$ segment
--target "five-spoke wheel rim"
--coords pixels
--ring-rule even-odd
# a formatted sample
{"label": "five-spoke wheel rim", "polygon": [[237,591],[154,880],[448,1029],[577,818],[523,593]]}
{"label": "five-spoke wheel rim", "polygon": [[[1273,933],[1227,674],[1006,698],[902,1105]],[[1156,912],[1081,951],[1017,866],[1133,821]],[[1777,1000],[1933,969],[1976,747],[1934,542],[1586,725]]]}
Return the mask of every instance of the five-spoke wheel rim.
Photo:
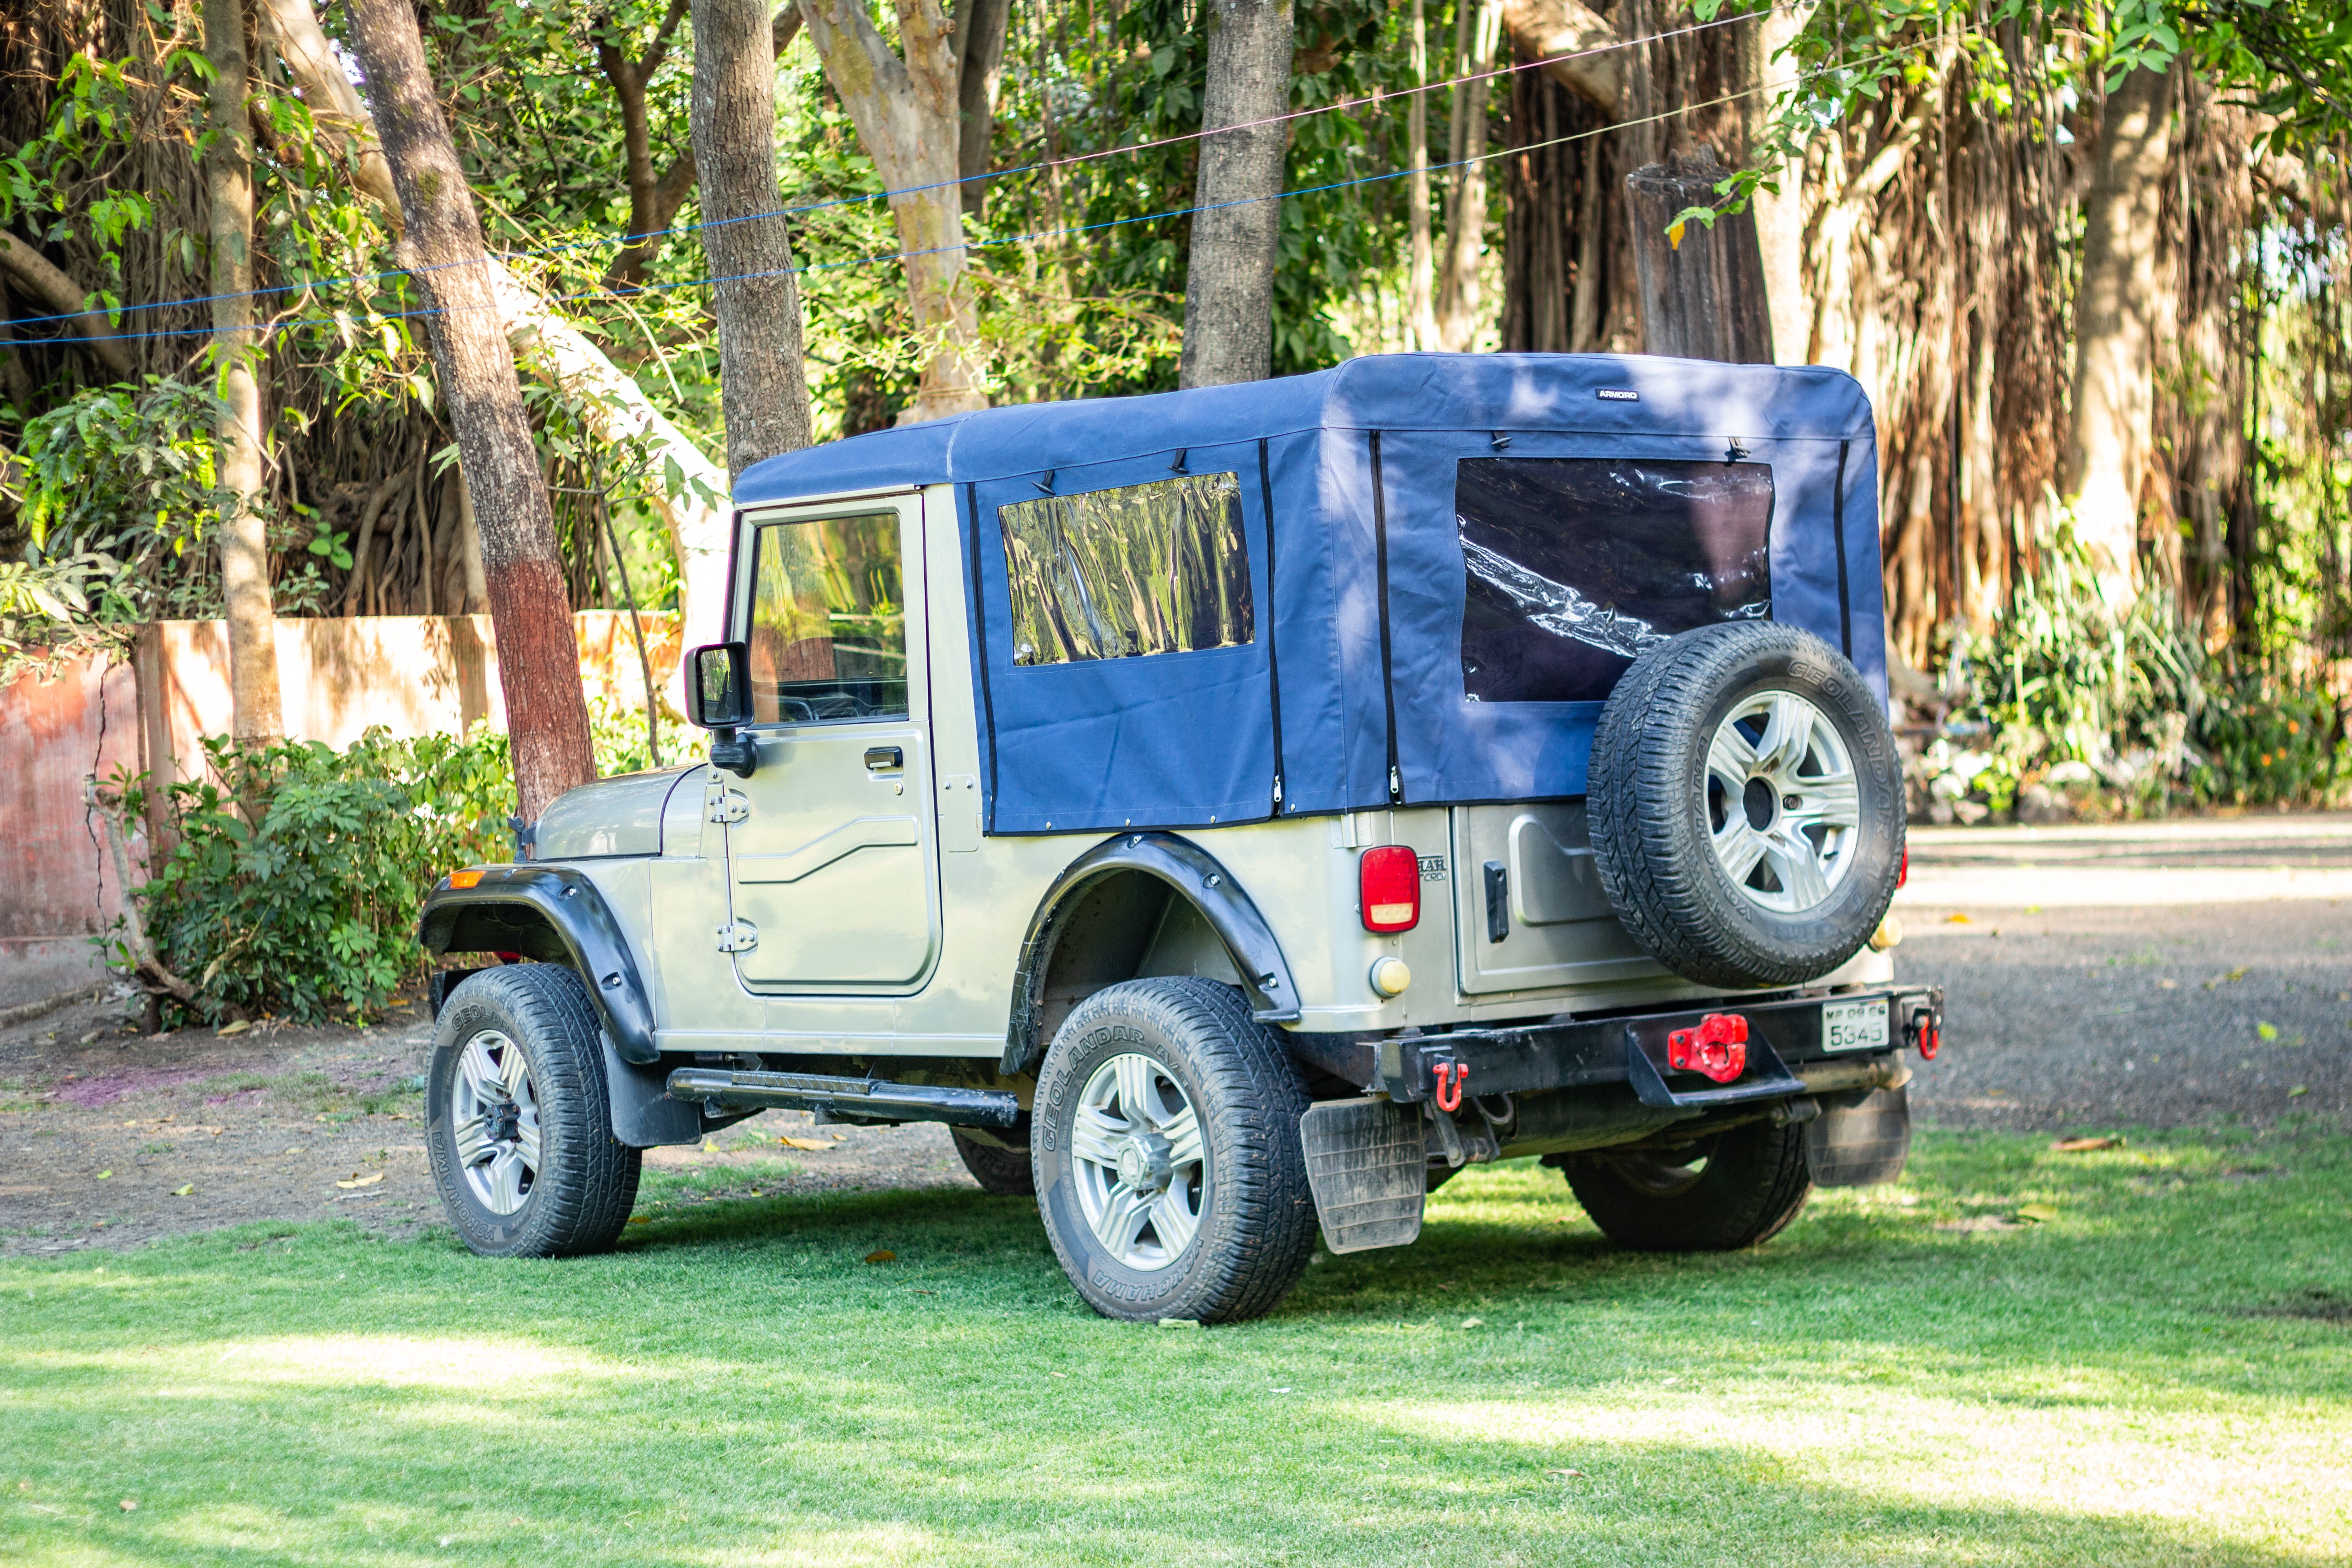
{"label": "five-spoke wheel rim", "polygon": [[509,1215],[521,1208],[535,1184],[541,1163],[541,1121],[527,1058],[522,1050],[502,1033],[487,1029],[472,1037],[463,1047],[450,1082],[448,1111],[459,1170],[475,1200],[494,1215]]}
{"label": "five-spoke wheel rim", "polygon": [[1859,839],[1860,808],[1858,783],[1850,751],[1827,715],[1807,699],[1787,690],[1764,690],[1745,699],[1719,723],[1707,755],[1707,808],[1715,856],[1734,886],[1753,904],[1779,914],[1801,913],[1827,901],[1849,871]]}
{"label": "five-spoke wheel rim", "polygon": [[1148,1272],[1165,1268],[1181,1258],[1196,1235],[1208,1197],[1209,1173],[1198,1115],[1181,1088],[1162,1063],[1130,1052],[1108,1058],[1090,1076],[1079,1099],[1070,1141],[1076,1190],[1087,1226],[1111,1258],[1129,1268]]}

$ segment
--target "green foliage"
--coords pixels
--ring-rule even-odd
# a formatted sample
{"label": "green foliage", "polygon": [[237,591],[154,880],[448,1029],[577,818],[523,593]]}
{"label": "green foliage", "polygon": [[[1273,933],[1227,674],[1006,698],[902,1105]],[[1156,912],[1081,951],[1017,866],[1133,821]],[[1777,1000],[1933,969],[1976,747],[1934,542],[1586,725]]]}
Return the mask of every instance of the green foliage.
{"label": "green foliage", "polygon": [[2332,802],[2352,783],[2352,746],[2336,700],[2321,686],[2277,670],[2237,670],[2183,629],[2169,595],[2145,591],[2117,617],[2102,600],[2089,554],[2063,519],[2052,537],[2040,542],[2040,571],[2021,577],[2011,605],[1991,635],[1965,637],[1952,650],[1952,670],[1969,695],[1956,711],[1962,731],[1987,734],[1982,749],[1958,750],[1946,741],[1929,751],[1928,773],[1948,777],[1998,812],[2009,809],[2021,784],[2051,776],[2103,782],[2129,808]]}
{"label": "green foliage", "polygon": [[[148,933],[166,965],[198,988],[207,1021],[232,1008],[318,1023],[335,1013],[373,1016],[423,960],[414,936],[418,900],[444,870],[499,856],[514,797],[504,735],[484,730],[467,742],[440,735],[394,742],[378,728],[343,752],[312,742],[244,746],[223,737],[205,742],[213,778],[168,786],[162,805],[174,843],[139,894]],[[142,784],[117,780],[127,814],[144,806]],[[110,957],[126,970],[133,960],[119,934],[109,939]]]}
{"label": "green foliage", "polygon": [[[396,741],[378,727],[343,752],[312,742],[244,746],[224,736],[205,741],[209,777],[167,786],[161,804],[173,846],[138,892],[150,938],[165,965],[203,993],[197,1013],[209,1022],[232,1008],[317,1022],[337,1015],[374,1017],[425,959],[414,938],[418,902],[448,869],[509,858],[516,799],[508,735],[481,725],[463,739],[443,733]],[[601,700],[592,703],[593,733],[601,773],[632,773],[650,766],[644,709]],[[148,804],[145,780],[118,774],[110,788],[126,817],[142,816]],[[690,760],[684,726],[664,722],[661,754],[672,765]],[[127,971],[135,961],[121,925],[99,942],[112,964]]]}

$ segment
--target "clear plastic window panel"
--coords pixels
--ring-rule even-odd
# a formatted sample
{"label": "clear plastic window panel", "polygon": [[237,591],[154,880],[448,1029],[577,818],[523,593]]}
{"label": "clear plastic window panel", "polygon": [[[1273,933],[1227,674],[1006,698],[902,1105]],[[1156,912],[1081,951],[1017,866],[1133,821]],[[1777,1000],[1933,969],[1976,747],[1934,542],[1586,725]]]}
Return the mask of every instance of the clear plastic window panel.
{"label": "clear plastic window panel", "polygon": [[1496,458],[1460,461],[1454,510],[1466,567],[1462,658],[1465,699],[1479,702],[1603,700],[1639,653],[1684,631],[1721,621],[1770,618],[1769,535],[1774,499],[1771,468],[1766,464],[1616,458]]}
{"label": "clear plastic window panel", "polygon": [[1015,665],[1037,665],[1156,655],[1245,645],[1254,641],[1254,614],[1237,474],[1224,471],[1020,502],[998,509],[1008,568]]}
{"label": "clear plastic window panel", "polygon": [[899,520],[894,512],[763,526],[756,531],[749,655],[754,720],[763,723],[800,723],[902,717],[908,713],[908,676]]}

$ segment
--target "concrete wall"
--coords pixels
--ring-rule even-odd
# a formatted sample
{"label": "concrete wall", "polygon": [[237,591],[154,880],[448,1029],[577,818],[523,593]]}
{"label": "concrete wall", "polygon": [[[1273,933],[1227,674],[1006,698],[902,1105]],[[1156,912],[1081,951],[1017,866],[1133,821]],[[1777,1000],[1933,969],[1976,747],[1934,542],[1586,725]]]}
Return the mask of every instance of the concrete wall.
{"label": "concrete wall", "polygon": [[[144,628],[127,663],[75,662],[47,686],[28,676],[0,692],[0,1008],[71,989],[100,976],[87,938],[104,928],[122,908],[100,829],[82,800],[85,776],[148,771],[156,785],[201,778],[206,766],[201,738],[228,733],[231,724],[226,626],[222,621],[172,621]],[[479,721],[505,727],[494,636],[488,616],[363,616],[278,620],[277,640],[283,713],[289,737],[346,746],[374,724],[399,737],[460,731]],[[641,707],[645,688],[626,613],[586,611],[574,616],[583,681],[591,694]],[[680,656],[677,617],[649,614],[641,618],[656,688],[667,681]]]}
{"label": "concrete wall", "polygon": [[0,691],[0,1008],[71,990],[100,977],[90,938],[121,911],[121,893],[95,822],[88,818],[83,798],[85,775],[110,776],[119,768],[136,773],[144,764],[136,680],[130,667],[77,660],[47,686],[29,675]]}

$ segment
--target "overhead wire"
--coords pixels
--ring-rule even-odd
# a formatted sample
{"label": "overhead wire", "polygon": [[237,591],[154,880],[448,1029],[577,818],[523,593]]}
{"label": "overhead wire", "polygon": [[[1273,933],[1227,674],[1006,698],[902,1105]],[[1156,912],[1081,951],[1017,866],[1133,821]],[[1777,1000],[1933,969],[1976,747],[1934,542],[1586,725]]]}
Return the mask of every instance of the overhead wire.
{"label": "overhead wire", "polygon": [[[1796,0],[1780,0],[1761,10],[1720,16],[1711,20],[1496,68],[1292,110],[1280,114],[936,182],[787,206],[756,214],[604,237],[488,252],[496,260],[518,260],[579,250],[631,246],[738,224],[785,217],[1041,172],[1055,171],[1100,160],[1285,123],[1312,116],[1367,106],[1383,107],[1386,102],[1689,35],[1789,8]],[[104,316],[113,322],[131,313],[374,282],[478,263],[480,258],[299,281],[251,289],[13,318],[11,328]],[[139,341],[152,336],[209,335],[213,329],[181,329],[167,333],[80,336],[82,342]],[[35,339],[5,346],[37,346],[64,339]],[[640,285],[638,291],[683,285]]]}
{"label": "overhead wire", "polygon": [[[961,251],[986,250],[1356,187],[1409,177],[1414,170],[1399,169],[1231,201],[1164,209],[1160,212],[918,249],[886,252],[835,261],[813,261],[790,268],[641,284],[636,293],[666,292],[712,285],[845,269]],[[1479,155],[1427,166],[1433,174],[1589,139],[1773,91],[1829,72],[1826,68],[1630,120],[1616,121],[1532,143],[1492,149]],[[0,347],[37,347],[61,344],[145,341],[214,335],[214,327],[193,327],[130,333],[80,334],[72,339],[0,340]],[[349,314],[293,318],[257,325],[252,330],[265,336],[289,328],[356,324]],[[627,298],[603,288],[543,297],[542,303],[552,306],[594,301],[618,302]],[[446,307],[425,306],[406,310],[369,312],[370,321],[415,320],[449,313]],[[1890,48],[1867,58],[1885,58],[1927,47],[1932,39]],[[478,266],[500,258],[487,254],[438,267]],[[458,309],[496,309],[493,305]]]}

